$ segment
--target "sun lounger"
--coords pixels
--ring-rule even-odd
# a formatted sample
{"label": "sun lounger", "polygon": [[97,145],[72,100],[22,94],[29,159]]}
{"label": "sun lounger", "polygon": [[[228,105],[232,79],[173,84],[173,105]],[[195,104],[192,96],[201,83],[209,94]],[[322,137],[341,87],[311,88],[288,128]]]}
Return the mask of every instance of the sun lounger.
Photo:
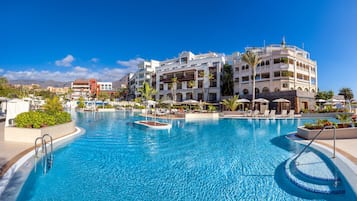
{"label": "sun lounger", "polygon": [[275,118],[276,110],[271,110],[269,114],[270,119],[271,118]]}
{"label": "sun lounger", "polygon": [[257,117],[259,114],[259,110],[254,110],[253,114],[252,115],[253,117]]}
{"label": "sun lounger", "polygon": [[281,117],[287,117],[288,115],[287,114],[287,110],[282,110],[281,113]]}
{"label": "sun lounger", "polygon": [[270,110],[269,112],[269,110],[265,110],[263,116],[264,117],[269,117]]}
{"label": "sun lounger", "polygon": [[294,112],[296,112],[294,110],[290,110],[288,114],[289,119],[290,118],[294,118],[295,116]]}

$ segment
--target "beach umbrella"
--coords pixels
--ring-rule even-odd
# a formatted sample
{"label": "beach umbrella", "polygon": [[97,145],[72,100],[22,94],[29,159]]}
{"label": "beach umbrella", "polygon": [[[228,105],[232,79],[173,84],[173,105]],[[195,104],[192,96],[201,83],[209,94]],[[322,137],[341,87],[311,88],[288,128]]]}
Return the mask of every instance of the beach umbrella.
{"label": "beach umbrella", "polygon": [[317,99],[316,102],[321,103],[323,103],[327,101],[323,99],[322,99]]}
{"label": "beach umbrella", "polygon": [[171,104],[169,105],[176,104],[176,101],[172,100],[165,100],[160,103],[167,104]]}
{"label": "beach umbrella", "polygon": [[286,99],[282,98],[278,98],[278,99],[273,100],[273,102],[282,103],[290,103],[290,101]]}
{"label": "beach umbrella", "polygon": [[237,102],[240,103],[250,103],[250,100],[246,99],[238,99]]}
{"label": "beach umbrella", "polygon": [[269,103],[269,100],[263,98],[259,98],[257,99],[256,99],[252,102],[263,103]]}
{"label": "beach umbrella", "polygon": [[191,99],[187,99],[189,100],[182,101],[181,104],[194,105],[200,104],[199,103],[199,102],[195,100]]}

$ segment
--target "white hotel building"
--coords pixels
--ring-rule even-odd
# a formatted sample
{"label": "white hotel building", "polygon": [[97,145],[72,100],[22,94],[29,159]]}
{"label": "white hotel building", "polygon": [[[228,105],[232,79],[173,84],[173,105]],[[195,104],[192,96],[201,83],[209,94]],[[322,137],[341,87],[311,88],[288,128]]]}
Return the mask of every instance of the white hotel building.
{"label": "white hotel building", "polygon": [[[256,97],[260,97],[265,98],[271,101],[277,98],[285,98],[289,100],[296,109],[296,112],[312,107],[314,104],[314,97],[318,89],[317,80],[317,66],[316,61],[311,60],[308,52],[295,46],[287,46],[283,38],[281,45],[272,45],[264,47],[258,47],[246,48],[246,51],[252,51],[258,55],[262,60],[256,69],[256,85],[255,87]],[[237,53],[232,55],[231,62],[234,73],[234,93],[240,95],[240,97],[250,98],[252,93],[252,71],[251,67],[241,60],[241,54]]]}
{"label": "white hotel building", "polygon": [[[199,100],[209,102],[218,102],[221,98],[220,85],[221,79],[220,81],[222,67],[225,62],[225,56],[221,54],[212,53],[200,54],[196,55],[191,52],[183,52],[179,54],[178,58],[170,59],[160,62],[160,66],[156,68],[156,73],[154,76],[152,85],[157,89],[156,99],[173,99],[177,101],[181,101],[191,99]],[[176,77],[177,83],[173,83],[173,78]],[[191,82],[194,85],[190,85]]]}
{"label": "white hotel building", "polygon": [[[233,71],[234,94],[239,94],[240,98],[246,98],[251,99],[252,93],[252,68],[241,60],[242,53],[237,52],[227,56],[223,54],[212,53],[200,54],[196,55],[191,52],[181,52],[177,58],[170,59],[163,61],[146,61],[139,64],[139,69],[129,82],[130,90],[133,98],[140,95],[137,91],[144,81],[149,82],[157,92],[154,99],[172,99],[178,101],[182,101],[190,99],[201,100],[207,102],[217,103],[222,100],[221,93],[221,79],[222,69],[224,64],[231,64]],[[286,45],[284,39],[280,45],[271,45],[264,47],[254,47],[246,48],[246,51],[252,51],[258,55],[263,61],[256,67],[256,86],[255,90],[257,98],[264,98],[270,101],[270,108],[276,109],[277,105],[271,101],[277,98],[284,98],[290,101],[290,108],[295,108],[296,113],[306,109],[311,109],[315,105],[314,98],[318,89],[317,80],[317,66],[316,61],[311,60],[308,52],[295,46]],[[177,79],[175,85],[173,77]]]}

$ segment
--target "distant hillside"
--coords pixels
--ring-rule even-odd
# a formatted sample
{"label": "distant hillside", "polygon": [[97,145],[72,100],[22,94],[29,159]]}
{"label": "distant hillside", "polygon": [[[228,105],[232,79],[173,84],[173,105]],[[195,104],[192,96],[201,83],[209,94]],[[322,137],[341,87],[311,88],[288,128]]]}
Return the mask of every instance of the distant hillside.
{"label": "distant hillside", "polygon": [[40,88],[47,88],[48,86],[57,87],[70,87],[71,83],[72,82],[63,82],[51,80],[9,80],[9,83],[12,84],[18,84],[25,85],[38,84],[42,87]]}

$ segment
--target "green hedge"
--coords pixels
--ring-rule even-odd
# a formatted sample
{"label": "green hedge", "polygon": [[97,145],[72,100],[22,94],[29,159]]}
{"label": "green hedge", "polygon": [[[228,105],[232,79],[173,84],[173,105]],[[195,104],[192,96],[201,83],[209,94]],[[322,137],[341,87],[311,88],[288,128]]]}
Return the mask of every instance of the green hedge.
{"label": "green hedge", "polygon": [[15,119],[15,121],[16,127],[25,128],[39,128],[56,125],[66,123],[71,121],[71,117],[69,113],[65,112],[58,112],[52,115],[48,114],[44,112],[36,111],[29,111],[31,112],[27,112],[19,114]]}

